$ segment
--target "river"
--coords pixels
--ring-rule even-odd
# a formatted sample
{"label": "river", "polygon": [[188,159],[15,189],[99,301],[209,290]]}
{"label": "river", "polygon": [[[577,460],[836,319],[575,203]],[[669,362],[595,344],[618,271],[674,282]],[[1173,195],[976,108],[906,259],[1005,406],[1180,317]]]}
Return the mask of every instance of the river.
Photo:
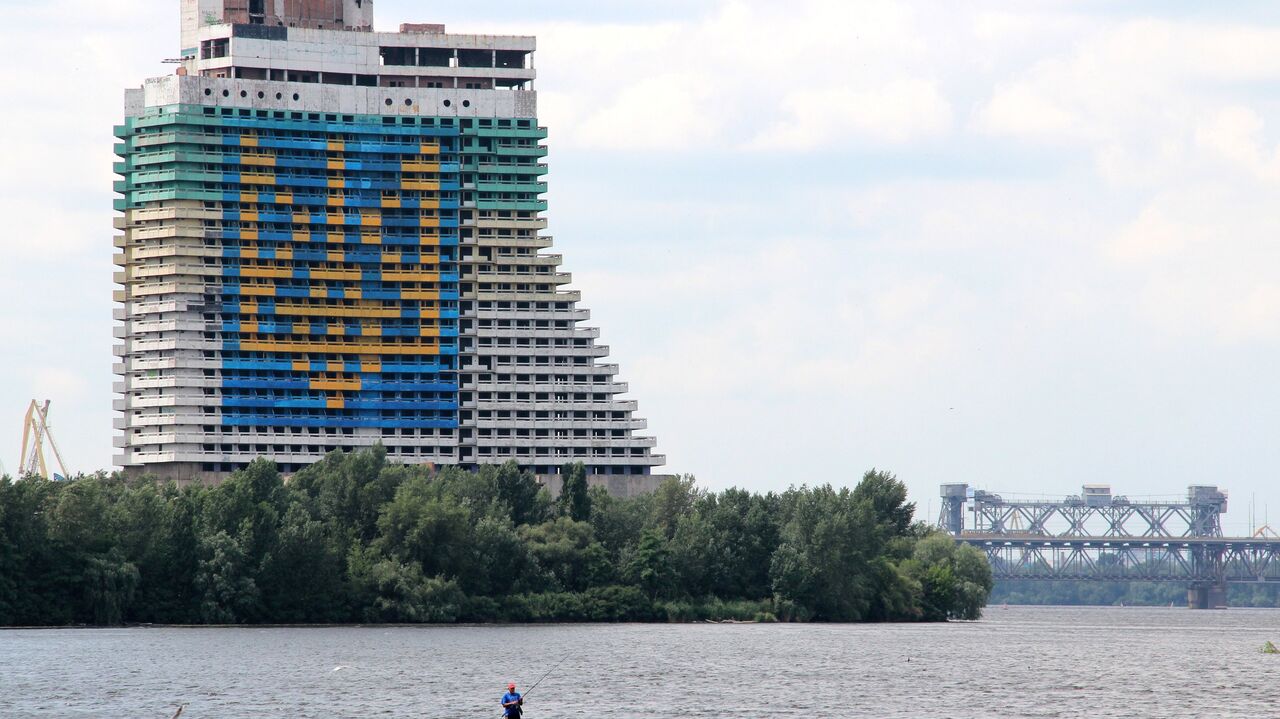
{"label": "river", "polygon": [[168,719],[179,703],[188,703],[182,719],[378,717],[499,717],[498,700],[509,678],[526,685],[562,658],[568,657],[528,698],[525,719],[577,717],[1109,717],[1259,717],[1280,714],[1280,656],[1258,652],[1267,639],[1280,643],[1280,611],[1249,609],[1218,611],[1136,608],[991,607],[982,621],[941,625],[574,625],[475,627],[172,628],[0,630],[0,716],[6,719],[82,717]]}

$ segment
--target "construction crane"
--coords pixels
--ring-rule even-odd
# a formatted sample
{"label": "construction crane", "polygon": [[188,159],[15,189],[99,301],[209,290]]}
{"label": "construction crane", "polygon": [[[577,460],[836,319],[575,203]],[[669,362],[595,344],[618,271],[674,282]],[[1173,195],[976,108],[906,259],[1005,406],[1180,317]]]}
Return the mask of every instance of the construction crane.
{"label": "construction crane", "polygon": [[61,474],[55,472],[51,477],[56,480],[66,479],[69,475],[57,447],[48,422],[48,416],[50,403],[47,399],[42,406],[33,398],[25,415],[22,439],[22,446],[19,464],[19,478],[36,476],[49,480],[50,474],[44,451],[44,443],[47,438],[48,443]]}

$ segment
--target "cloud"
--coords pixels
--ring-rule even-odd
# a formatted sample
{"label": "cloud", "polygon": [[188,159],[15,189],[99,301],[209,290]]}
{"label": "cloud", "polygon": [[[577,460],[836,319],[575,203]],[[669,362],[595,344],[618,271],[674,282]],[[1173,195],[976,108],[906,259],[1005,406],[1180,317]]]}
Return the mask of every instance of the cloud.
{"label": "cloud", "polygon": [[901,144],[940,137],[950,129],[952,111],[949,103],[933,83],[912,77],[887,82],[871,90],[859,90],[849,87],[809,89],[788,93],[785,98],[787,118],[766,129],[745,145],[748,149],[809,151],[822,148],[841,147],[854,142]]}
{"label": "cloud", "polygon": [[680,25],[667,22],[601,27],[559,23],[540,29],[539,71],[544,83],[553,77],[556,90],[543,96],[544,113],[560,122],[562,147],[604,150],[816,151],[887,143],[901,145],[918,138],[935,138],[951,127],[952,107],[933,76],[934,53],[913,29],[914,12],[902,5],[803,0],[783,7],[763,2],[723,2],[716,11]]}
{"label": "cloud", "polygon": [[1280,145],[1269,148],[1265,147],[1263,137],[1265,123],[1262,117],[1252,109],[1244,106],[1230,106],[1217,111],[1209,120],[1196,129],[1195,140],[1203,150],[1230,165],[1266,182],[1275,182],[1280,179]]}

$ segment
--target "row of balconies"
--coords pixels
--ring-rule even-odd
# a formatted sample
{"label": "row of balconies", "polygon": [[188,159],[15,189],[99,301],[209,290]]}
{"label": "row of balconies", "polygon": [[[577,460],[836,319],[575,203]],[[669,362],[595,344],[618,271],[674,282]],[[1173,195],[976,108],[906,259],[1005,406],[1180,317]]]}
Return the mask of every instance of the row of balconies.
{"label": "row of balconies", "polygon": [[505,319],[530,321],[543,320],[549,320],[553,321],[566,320],[573,322],[588,321],[591,317],[591,311],[585,308],[565,309],[557,309],[553,305],[545,309],[510,309],[506,310],[478,309],[462,314],[462,318],[481,320],[498,320]]}
{"label": "row of balconies", "polygon": [[581,292],[577,290],[562,290],[550,289],[538,291],[534,290],[497,290],[493,288],[486,288],[482,290],[475,290],[470,293],[463,293],[463,299],[473,299],[479,301],[506,302],[565,302],[572,303],[581,301]]}
{"label": "row of balconies", "polygon": [[638,403],[634,400],[581,401],[569,400],[527,400],[523,401],[509,400],[482,400],[474,399],[469,402],[463,401],[459,403],[460,408],[491,411],[514,411],[605,412],[632,412],[638,410]]}
{"label": "row of balconies", "polygon": [[609,345],[568,346],[524,346],[508,343],[477,344],[463,347],[462,351],[482,355],[507,355],[515,353],[528,355],[532,357],[551,356],[567,356],[596,358],[609,356]]}
{"label": "row of balconies", "polygon": [[463,333],[469,337],[475,337],[481,340],[502,338],[513,339],[597,339],[601,336],[599,329],[592,327],[563,329],[553,328],[477,328]]}

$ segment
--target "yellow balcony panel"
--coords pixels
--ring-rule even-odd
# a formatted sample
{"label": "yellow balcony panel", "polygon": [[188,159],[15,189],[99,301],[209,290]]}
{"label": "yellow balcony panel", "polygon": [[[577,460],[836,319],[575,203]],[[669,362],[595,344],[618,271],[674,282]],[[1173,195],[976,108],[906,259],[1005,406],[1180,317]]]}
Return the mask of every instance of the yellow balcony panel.
{"label": "yellow balcony panel", "polygon": [[397,263],[401,262],[401,254],[397,252],[383,252],[381,255],[381,263]]}
{"label": "yellow balcony panel", "polygon": [[245,314],[255,314],[258,310],[258,302],[255,300],[246,300],[241,302],[241,312]]}
{"label": "yellow balcony panel", "polygon": [[400,317],[400,310],[396,308],[364,307],[337,307],[329,305],[277,305],[277,314],[288,315],[335,317],[393,318]]}
{"label": "yellow balcony panel", "polygon": [[341,207],[345,206],[345,197],[329,195],[326,199],[326,205],[330,207]]}
{"label": "yellow balcony panel", "polygon": [[337,160],[329,159],[326,164],[327,169],[332,170],[346,170],[346,164],[345,160]]}
{"label": "yellow balcony panel", "polygon": [[259,251],[255,248],[247,247],[241,249],[240,254],[241,258],[246,259],[256,259],[259,255]]}
{"label": "yellow balcony panel", "polygon": [[338,213],[329,213],[326,217],[327,224],[338,225],[343,225],[345,222],[345,215]]}
{"label": "yellow balcony panel", "polygon": [[240,331],[244,333],[257,333],[259,330],[259,323],[255,322],[242,322]]}
{"label": "yellow balcony panel", "polygon": [[275,167],[276,163],[276,159],[271,156],[247,155],[242,155],[240,159],[241,164],[252,166]]}
{"label": "yellow balcony panel", "polygon": [[423,155],[438,155],[441,150],[439,143],[424,143],[420,145],[419,153]]}
{"label": "yellow balcony panel", "polygon": [[243,135],[239,138],[241,147],[255,147],[259,146],[258,137]]}
{"label": "yellow balcony panel", "polygon": [[345,151],[345,142],[341,140],[329,140],[327,143],[327,150],[333,152],[341,152]]}
{"label": "yellow balcony panel", "polygon": [[276,288],[272,285],[242,285],[240,292],[242,295],[257,296],[275,296],[276,292]]}
{"label": "yellow balcony panel", "polygon": [[311,279],[336,280],[359,280],[362,273],[358,270],[313,270],[310,274]]}
{"label": "yellow balcony panel", "polygon": [[304,372],[309,371],[310,365],[309,361],[303,360],[294,360],[292,363],[292,369],[295,371]]}
{"label": "yellow balcony panel", "polygon": [[430,191],[440,191],[440,183],[437,181],[413,180],[406,180],[401,182],[401,188],[405,190]]}
{"label": "yellow balcony panel", "polygon": [[435,162],[427,162],[415,160],[406,160],[401,163],[403,172],[438,172],[440,169],[440,164]]}
{"label": "yellow balcony panel", "polygon": [[293,254],[291,249],[286,248],[277,250],[275,256],[277,260],[282,260],[289,261],[293,259]]}
{"label": "yellow balcony panel", "polygon": [[345,400],[341,398],[336,399],[330,399],[326,400],[326,408],[331,409],[343,409],[345,406]]}
{"label": "yellow balcony panel", "polygon": [[435,217],[429,218],[425,217],[420,219],[420,227],[436,228],[440,227],[440,219]]}
{"label": "yellow balcony panel", "polygon": [[440,336],[440,332],[439,328],[433,327],[425,327],[420,330],[420,337],[430,337],[435,338]]}
{"label": "yellow balcony panel", "polygon": [[298,213],[294,212],[292,216],[292,223],[297,224],[305,224],[310,222],[310,213]]}
{"label": "yellow balcony panel", "polygon": [[367,234],[361,234],[361,244],[381,244],[381,238],[379,235]]}
{"label": "yellow balcony panel", "polygon": [[257,230],[241,230],[240,234],[242,240],[255,240],[259,239],[259,234]]}
{"label": "yellow balcony panel", "polygon": [[290,240],[296,242],[307,242],[311,241],[311,233],[308,231],[302,230],[304,231],[293,231],[290,236]]}
{"label": "yellow balcony panel", "polygon": [[327,180],[327,187],[331,189],[342,189],[345,180],[338,178],[331,178]]}
{"label": "yellow balcony panel", "polygon": [[364,226],[375,226],[373,227],[381,226],[381,214],[370,214],[366,213],[361,215],[361,225]]}
{"label": "yellow balcony panel", "polygon": [[375,361],[363,361],[361,364],[361,372],[370,373],[377,373],[382,371],[382,367],[381,362]]}
{"label": "yellow balcony panel", "polygon": [[312,288],[309,292],[310,297],[314,299],[322,299],[327,298],[327,290],[320,288]]}
{"label": "yellow balcony panel", "polygon": [[439,300],[440,296],[438,290],[404,290],[401,294],[402,299],[425,300]]}
{"label": "yellow balcony panel", "polygon": [[363,326],[361,329],[361,336],[377,337],[381,337],[383,332],[382,328],[379,326]]}
{"label": "yellow balcony panel", "polygon": [[325,391],[359,391],[362,387],[362,380],[358,379],[340,380],[311,379],[309,385],[310,390]]}
{"label": "yellow balcony panel", "polygon": [[349,299],[357,300],[362,298],[362,291],[358,289],[349,289],[344,292],[344,298]]}
{"label": "yellow balcony panel", "polygon": [[239,274],[243,277],[266,278],[271,278],[290,277],[292,274],[291,270],[268,267],[242,267]]}
{"label": "yellow balcony panel", "polygon": [[402,204],[400,199],[396,198],[382,198],[381,203],[381,207],[385,209],[395,209],[400,208]]}
{"label": "yellow balcony panel", "polygon": [[391,271],[382,273],[382,278],[384,281],[397,282],[438,282],[440,276],[438,272],[424,271],[405,271],[403,272]]}
{"label": "yellow balcony panel", "polygon": [[328,251],[326,255],[328,261],[333,262],[341,262],[345,261],[345,253],[341,251]]}
{"label": "yellow balcony panel", "polygon": [[255,192],[242,192],[240,195],[240,202],[245,203],[257,203],[259,195]]}
{"label": "yellow balcony panel", "polygon": [[255,211],[242,211],[240,214],[241,221],[246,222],[255,222],[259,221],[259,213]]}
{"label": "yellow balcony panel", "polygon": [[275,199],[278,204],[292,204],[294,200],[292,192],[280,192],[276,194]]}

